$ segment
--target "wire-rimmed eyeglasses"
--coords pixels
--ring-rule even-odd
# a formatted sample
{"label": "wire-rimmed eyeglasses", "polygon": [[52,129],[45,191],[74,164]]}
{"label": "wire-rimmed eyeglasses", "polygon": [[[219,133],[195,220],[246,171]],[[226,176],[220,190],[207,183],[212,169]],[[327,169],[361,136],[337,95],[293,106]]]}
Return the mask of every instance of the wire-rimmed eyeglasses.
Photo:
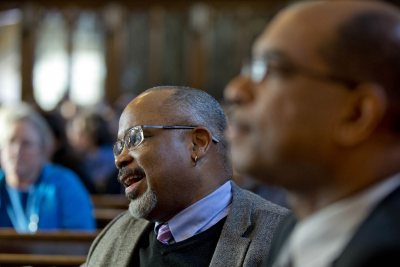
{"label": "wire-rimmed eyeglasses", "polygon": [[[122,141],[121,139],[116,141],[113,147],[113,152],[115,157],[119,156],[122,152],[125,146],[129,150],[133,149],[140,145],[144,140],[143,129],[154,129],[177,130],[181,130],[194,129],[200,126],[171,125],[137,125],[127,129],[124,135]],[[212,142],[217,143],[220,141],[212,135]]]}

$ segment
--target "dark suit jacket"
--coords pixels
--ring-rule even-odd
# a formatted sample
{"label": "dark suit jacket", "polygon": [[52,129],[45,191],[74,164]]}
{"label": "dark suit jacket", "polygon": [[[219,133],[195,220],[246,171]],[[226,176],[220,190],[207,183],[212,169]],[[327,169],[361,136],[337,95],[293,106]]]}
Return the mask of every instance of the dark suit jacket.
{"label": "dark suit jacket", "polygon": [[[238,266],[260,266],[261,262],[267,257],[270,248],[270,244],[274,231],[277,226],[288,213],[288,210],[265,200],[260,197],[233,184],[232,189],[233,197],[230,211],[227,217],[214,253],[211,261],[210,266],[227,266],[231,267]],[[86,266],[114,266],[118,267],[123,266],[129,266],[130,261],[134,250],[137,246],[139,240],[142,235],[151,224],[151,223],[145,220],[133,218],[128,212],[125,212],[110,223],[96,238],[92,245],[87,258]]]}
{"label": "dark suit jacket", "polygon": [[[400,187],[393,192],[381,201],[366,219],[361,224],[342,252],[336,260],[332,263],[331,267],[361,267],[400,266]],[[279,253],[280,248],[282,247],[294,228],[296,221],[295,217],[292,215],[287,217],[277,230],[270,253],[270,257],[266,261],[265,266],[270,267],[276,259]]]}

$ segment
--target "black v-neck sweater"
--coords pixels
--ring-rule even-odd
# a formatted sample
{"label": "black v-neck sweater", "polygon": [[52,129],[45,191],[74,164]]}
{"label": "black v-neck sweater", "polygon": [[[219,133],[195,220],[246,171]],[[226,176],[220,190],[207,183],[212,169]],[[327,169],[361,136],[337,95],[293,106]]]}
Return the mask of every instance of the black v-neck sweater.
{"label": "black v-neck sweater", "polygon": [[215,225],[203,232],[183,241],[169,245],[165,245],[158,241],[154,232],[154,227],[149,227],[148,232],[143,235],[138,244],[138,248],[133,255],[130,266],[141,267],[189,267],[204,267],[209,266],[224,224],[226,218],[224,218]]}

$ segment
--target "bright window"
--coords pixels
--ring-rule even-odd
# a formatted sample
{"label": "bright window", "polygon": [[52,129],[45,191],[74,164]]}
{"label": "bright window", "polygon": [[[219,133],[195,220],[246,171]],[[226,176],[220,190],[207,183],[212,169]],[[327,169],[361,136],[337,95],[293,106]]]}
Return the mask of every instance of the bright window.
{"label": "bright window", "polygon": [[93,105],[102,101],[104,93],[105,65],[103,42],[103,32],[100,27],[98,18],[94,13],[82,12],[78,20],[76,29],[73,40],[72,68],[70,97],[73,102],[79,105]]}
{"label": "bright window", "polygon": [[43,20],[37,33],[38,35],[38,40],[36,48],[36,59],[34,65],[33,82],[35,99],[42,108],[48,110],[53,109],[66,93],[68,86],[68,56],[66,46],[67,41],[66,30],[63,18],[59,12],[48,12]]}
{"label": "bright window", "polygon": [[21,93],[20,70],[20,53],[19,49],[20,45],[20,26],[21,14],[19,10],[16,9],[0,12],[0,103],[5,104],[10,104],[19,102]]}

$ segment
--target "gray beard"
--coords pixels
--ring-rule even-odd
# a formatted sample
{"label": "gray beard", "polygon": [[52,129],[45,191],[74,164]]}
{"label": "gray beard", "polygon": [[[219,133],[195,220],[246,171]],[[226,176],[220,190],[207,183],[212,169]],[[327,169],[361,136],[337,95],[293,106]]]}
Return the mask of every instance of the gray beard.
{"label": "gray beard", "polygon": [[146,219],[153,210],[155,207],[157,203],[157,197],[154,191],[150,190],[147,190],[143,195],[135,199],[130,198],[132,199],[131,200],[129,204],[129,211],[132,216],[139,219],[139,218]]}

